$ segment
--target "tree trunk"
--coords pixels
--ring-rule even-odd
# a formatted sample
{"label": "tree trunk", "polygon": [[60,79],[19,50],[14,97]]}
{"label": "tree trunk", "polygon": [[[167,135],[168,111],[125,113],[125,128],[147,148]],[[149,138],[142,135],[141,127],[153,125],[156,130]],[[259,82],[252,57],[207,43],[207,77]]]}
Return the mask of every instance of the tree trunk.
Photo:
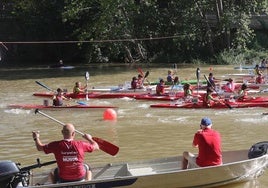
{"label": "tree trunk", "polygon": [[202,11],[198,3],[198,0],[195,0],[195,3],[199,12],[200,15],[206,28],[208,33],[207,38],[208,43],[209,47],[209,49],[212,56],[213,54],[214,56],[215,52],[213,45],[212,39],[211,35],[212,37],[212,32],[210,27],[208,21]]}

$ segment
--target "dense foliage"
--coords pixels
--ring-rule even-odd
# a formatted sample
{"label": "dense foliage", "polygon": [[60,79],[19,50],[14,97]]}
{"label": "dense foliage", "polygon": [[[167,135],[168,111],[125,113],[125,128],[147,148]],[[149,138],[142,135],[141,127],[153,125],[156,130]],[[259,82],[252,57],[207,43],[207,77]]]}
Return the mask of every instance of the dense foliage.
{"label": "dense foliage", "polygon": [[[268,13],[268,0],[216,0],[212,1],[206,0],[128,0],[52,0],[13,0],[4,2],[3,5],[8,5],[12,12],[11,16],[16,32],[1,39],[3,41],[66,41],[64,42],[29,44],[16,44],[15,56],[24,59],[35,58],[39,57],[46,61],[54,58],[72,60],[77,59],[88,62],[98,62],[119,61],[131,63],[135,61],[148,62],[194,62],[196,59],[213,63],[231,63],[225,58],[221,58],[223,54],[232,54],[236,57],[243,53],[256,49],[262,51],[268,48],[267,42],[262,44],[262,39],[267,39],[268,22],[261,18]],[[7,19],[3,15],[1,20]],[[250,57],[243,57],[242,60]],[[10,46],[15,44],[6,44]]]}

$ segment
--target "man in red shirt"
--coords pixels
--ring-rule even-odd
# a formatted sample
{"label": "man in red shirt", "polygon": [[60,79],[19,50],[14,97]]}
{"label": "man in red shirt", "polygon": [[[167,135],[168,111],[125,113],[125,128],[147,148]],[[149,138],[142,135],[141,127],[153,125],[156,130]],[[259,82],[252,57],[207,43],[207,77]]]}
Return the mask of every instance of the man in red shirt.
{"label": "man in red shirt", "polygon": [[183,154],[182,169],[187,169],[188,165],[189,165],[193,167],[201,167],[210,166],[221,165],[222,163],[221,139],[221,138],[220,134],[216,131],[212,129],[212,122],[210,118],[206,117],[204,117],[201,121],[200,125],[200,129],[199,131],[195,133],[193,141],[193,146],[198,148],[199,151],[197,156],[195,157],[192,153],[185,151]]}
{"label": "man in red shirt", "polygon": [[52,181],[53,183],[60,182],[58,183],[65,182],[79,181],[86,180],[91,180],[92,173],[90,167],[84,163],[84,152],[92,152],[99,149],[98,144],[93,140],[91,135],[87,134],[84,134],[83,137],[86,141],[74,140],[75,134],[75,127],[71,124],[64,125],[62,130],[63,140],[51,142],[47,144],[41,144],[40,138],[39,131],[32,131],[32,135],[34,139],[36,147],[38,151],[44,151],[46,154],[53,153],[56,159],[58,168],[53,172],[57,172],[51,174]]}

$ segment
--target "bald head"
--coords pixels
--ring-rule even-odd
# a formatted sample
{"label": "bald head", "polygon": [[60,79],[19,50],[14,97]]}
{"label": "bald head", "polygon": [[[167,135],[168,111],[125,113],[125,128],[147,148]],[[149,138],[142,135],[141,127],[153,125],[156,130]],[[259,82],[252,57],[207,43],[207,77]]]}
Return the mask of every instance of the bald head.
{"label": "bald head", "polygon": [[75,128],[73,124],[69,123],[67,123],[67,124],[63,126],[62,133],[65,139],[69,139],[73,137],[75,132]]}

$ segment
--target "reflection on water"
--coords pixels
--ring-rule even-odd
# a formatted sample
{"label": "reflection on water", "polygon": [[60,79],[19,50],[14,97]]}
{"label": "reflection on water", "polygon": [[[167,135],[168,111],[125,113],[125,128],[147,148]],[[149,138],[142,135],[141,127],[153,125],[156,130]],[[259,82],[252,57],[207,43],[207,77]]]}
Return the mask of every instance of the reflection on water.
{"label": "reflection on water", "polygon": [[[200,119],[205,116],[210,116],[213,122],[214,128],[218,130],[222,135],[223,145],[223,150],[245,149],[257,142],[267,140],[267,124],[268,116],[261,115],[266,109],[262,108],[240,109],[225,109],[221,110],[205,109],[201,110],[187,109],[165,109],[149,108],[150,104],[162,102],[160,101],[145,101],[126,98],[120,99],[90,99],[88,104],[101,105],[111,105],[120,107],[117,109],[118,117],[116,122],[104,121],[103,116],[104,109],[46,111],[47,114],[63,122],[72,122],[80,132],[86,132],[114,143],[120,147],[119,153],[116,157],[112,157],[107,154],[100,151],[87,155],[86,160],[94,166],[100,164],[127,161],[134,161],[142,159],[171,156],[180,154],[186,150],[196,153],[196,149],[192,148],[191,145],[193,135],[199,127]],[[44,99],[32,96],[33,92],[47,91],[35,83],[36,79],[53,89],[60,87],[72,90],[73,86],[76,81],[80,81],[86,83],[84,76],[85,72],[89,71],[90,75],[89,86],[115,86],[130,81],[133,76],[138,76],[137,67],[109,67],[105,64],[101,67],[82,67],[69,70],[53,70],[45,68],[9,69],[0,69],[0,85],[2,89],[0,107],[0,133],[1,141],[0,160],[4,160],[8,159],[20,163],[25,166],[35,163],[36,158],[40,158],[43,162],[53,160],[53,156],[44,154],[36,151],[31,135],[32,130],[39,130],[41,133],[41,138],[44,143],[54,140],[61,139],[61,129],[58,124],[40,115],[36,114],[31,110],[10,109],[5,106],[14,103],[21,104],[29,103],[42,104]],[[159,77],[165,78],[168,69],[172,68],[172,65],[164,67],[148,68],[144,67],[144,72],[150,70],[148,81],[157,81]],[[266,173],[255,181],[229,186],[233,188],[252,187],[258,188],[268,186],[267,173]],[[195,79],[196,66],[180,68],[179,65],[177,75],[182,79]],[[236,72],[232,67],[220,66],[214,66],[213,71],[215,76],[221,78],[221,75]],[[201,73],[208,75],[210,67],[200,67]],[[75,100],[69,103],[75,103]]]}

